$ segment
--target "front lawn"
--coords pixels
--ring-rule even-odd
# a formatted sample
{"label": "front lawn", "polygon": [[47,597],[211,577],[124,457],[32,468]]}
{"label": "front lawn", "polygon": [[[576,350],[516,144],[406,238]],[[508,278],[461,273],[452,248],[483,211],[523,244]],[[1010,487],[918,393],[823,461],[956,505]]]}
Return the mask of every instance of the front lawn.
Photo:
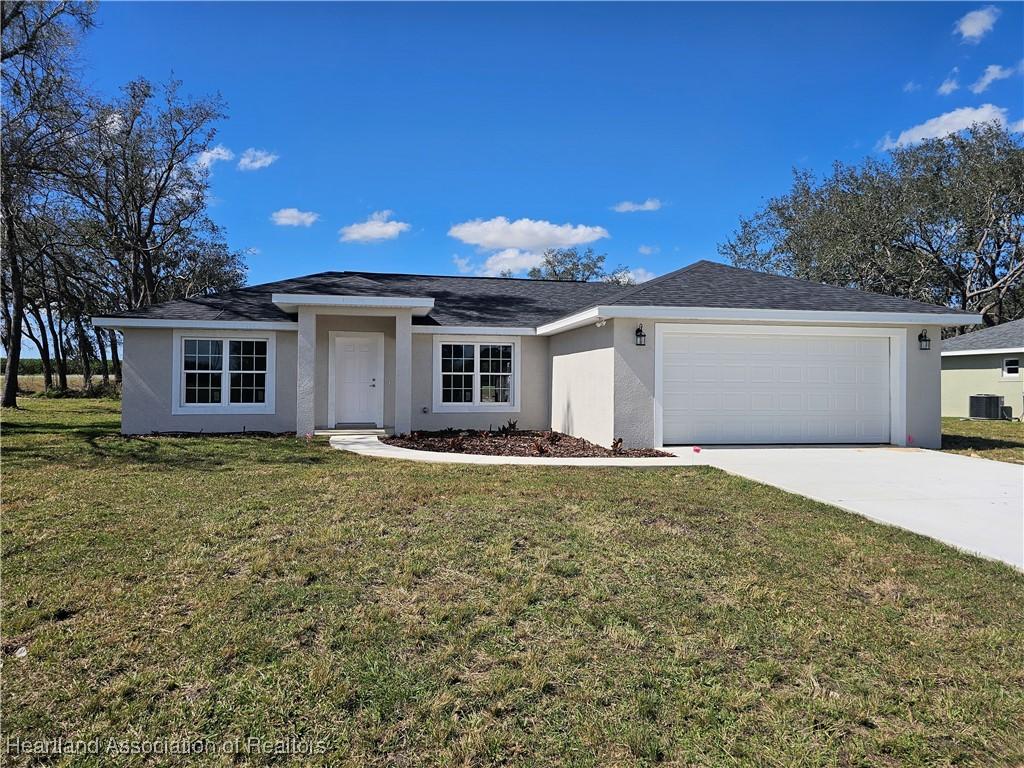
{"label": "front lawn", "polygon": [[942,418],[942,450],[945,451],[1011,463],[1024,464],[1024,423],[1017,421],[975,420],[956,418]]}
{"label": "front lawn", "polygon": [[[3,739],[242,738],[322,740],[326,754],[290,758],[297,765],[702,765],[880,765],[1019,764],[1024,758],[1024,576],[1004,565],[970,557],[932,541],[706,467],[651,470],[450,466],[361,458],[293,438],[120,438],[115,402],[24,399],[25,410],[3,413]],[[178,758],[100,755],[73,760],[74,765],[179,764]],[[289,757],[255,754],[213,756],[211,763],[282,763]],[[52,764],[48,758],[8,754],[5,764]]]}

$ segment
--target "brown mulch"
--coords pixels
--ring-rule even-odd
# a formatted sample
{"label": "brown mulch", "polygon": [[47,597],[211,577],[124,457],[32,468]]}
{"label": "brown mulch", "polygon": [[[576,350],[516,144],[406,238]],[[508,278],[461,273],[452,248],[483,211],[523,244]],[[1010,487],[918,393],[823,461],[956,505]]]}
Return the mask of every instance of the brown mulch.
{"label": "brown mulch", "polygon": [[593,457],[669,457],[673,454],[653,449],[625,449],[615,450],[592,443],[586,440],[555,432],[520,430],[507,433],[482,431],[424,431],[380,438],[384,443],[410,449],[440,452],[508,456]]}

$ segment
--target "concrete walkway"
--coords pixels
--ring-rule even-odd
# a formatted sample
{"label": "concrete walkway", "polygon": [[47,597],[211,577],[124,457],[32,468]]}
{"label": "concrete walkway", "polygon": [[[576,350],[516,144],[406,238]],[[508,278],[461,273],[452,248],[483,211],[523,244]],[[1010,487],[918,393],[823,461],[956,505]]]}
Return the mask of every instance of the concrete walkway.
{"label": "concrete walkway", "polygon": [[957,548],[1024,568],[1024,466],[928,450],[887,447],[707,447],[700,453],[700,462],[865,516],[873,520],[894,525],[940,540]]}
{"label": "concrete walkway", "polygon": [[955,547],[1024,569],[1024,466],[913,448],[836,446],[778,447],[705,447],[698,454],[690,447],[665,448],[676,456],[660,458],[562,458],[489,456],[412,450],[384,444],[372,435],[332,436],[330,446],[362,455],[432,463],[505,465],[617,467],[642,468],[709,465],[859,514],[879,522],[894,525],[940,540]]}

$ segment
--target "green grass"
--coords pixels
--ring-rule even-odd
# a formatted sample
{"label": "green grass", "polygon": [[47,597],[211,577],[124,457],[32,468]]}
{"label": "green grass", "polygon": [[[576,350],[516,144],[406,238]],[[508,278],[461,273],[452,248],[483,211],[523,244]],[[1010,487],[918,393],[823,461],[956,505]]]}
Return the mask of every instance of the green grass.
{"label": "green grass", "polygon": [[[364,459],[292,438],[120,438],[115,404],[108,401],[25,399],[24,410],[4,413],[3,616],[3,738],[324,738],[327,754],[290,759],[295,765],[722,765],[810,766],[1013,765],[1024,761],[1024,577],[1012,569],[799,497],[703,467],[651,470],[444,466]],[[68,760],[73,765],[178,764],[170,757],[97,756]],[[209,763],[281,764],[289,757],[208,755]],[[43,758],[20,754],[4,764],[44,764]]]}
{"label": "green grass", "polygon": [[1024,464],[1024,423],[1017,421],[1000,421],[974,420],[955,418],[942,418],[942,450],[945,451],[1011,463]]}

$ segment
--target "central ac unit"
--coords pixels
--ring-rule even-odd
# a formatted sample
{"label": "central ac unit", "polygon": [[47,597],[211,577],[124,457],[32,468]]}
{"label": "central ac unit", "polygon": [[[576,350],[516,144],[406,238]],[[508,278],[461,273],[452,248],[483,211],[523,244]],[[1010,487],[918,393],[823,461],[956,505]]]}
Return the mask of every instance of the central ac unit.
{"label": "central ac unit", "polygon": [[969,402],[969,417],[973,419],[1001,419],[1003,415],[1003,397],[991,394],[970,395]]}

